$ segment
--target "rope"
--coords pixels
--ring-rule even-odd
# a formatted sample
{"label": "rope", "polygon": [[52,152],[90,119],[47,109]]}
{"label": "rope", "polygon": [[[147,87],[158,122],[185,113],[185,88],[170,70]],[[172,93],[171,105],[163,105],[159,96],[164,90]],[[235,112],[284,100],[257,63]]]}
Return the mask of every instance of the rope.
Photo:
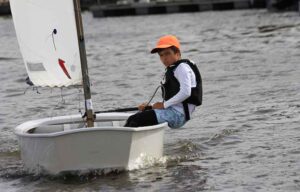
{"label": "rope", "polygon": [[57,30],[55,29],[54,29],[51,35],[52,36],[52,40],[54,47],[54,48],[56,52],[56,47],[55,43],[54,36],[55,35],[57,34]]}
{"label": "rope", "polygon": [[150,99],[147,103],[146,106],[148,106],[151,102],[155,96],[157,92],[160,87],[164,87],[161,85],[159,85],[154,92]]}
{"label": "rope", "polygon": [[163,80],[161,81],[159,86],[157,87],[149,101],[148,101],[146,106],[148,106],[151,102],[156,94],[159,88],[163,89],[162,90],[163,96],[163,104],[165,100],[164,97],[165,99],[165,87],[164,87],[162,82],[165,78],[165,74],[163,77]]}

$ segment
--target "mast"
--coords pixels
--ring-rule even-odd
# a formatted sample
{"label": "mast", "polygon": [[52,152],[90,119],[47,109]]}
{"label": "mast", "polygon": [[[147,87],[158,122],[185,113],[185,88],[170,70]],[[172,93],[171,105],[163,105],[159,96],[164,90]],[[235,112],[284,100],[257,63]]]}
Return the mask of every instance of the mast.
{"label": "mast", "polygon": [[90,83],[88,73],[87,61],[86,54],[84,36],[82,21],[80,4],[80,0],[73,0],[74,4],[75,15],[77,31],[79,47],[80,55],[81,66],[83,82],[83,86],[85,102],[85,109],[87,117],[87,127],[93,127],[94,125],[94,116],[91,97]]}

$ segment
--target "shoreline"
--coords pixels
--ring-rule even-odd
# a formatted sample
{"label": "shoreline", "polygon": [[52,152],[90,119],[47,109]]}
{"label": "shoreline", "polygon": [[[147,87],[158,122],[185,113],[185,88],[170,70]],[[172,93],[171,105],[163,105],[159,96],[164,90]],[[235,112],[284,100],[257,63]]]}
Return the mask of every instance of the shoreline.
{"label": "shoreline", "polygon": [[193,1],[185,1],[163,2],[137,3],[134,3],[122,5],[95,5],[91,7],[91,11],[94,17],[103,17],[124,16],[143,15],[160,14],[183,13],[193,12],[212,11],[238,10],[241,9],[252,9],[267,8],[266,0],[195,0]]}
{"label": "shoreline", "polygon": [[[103,17],[110,17],[127,16],[142,15],[161,14],[184,13],[194,12],[213,11],[237,10],[248,9],[266,9],[271,12],[282,11],[298,11],[300,14],[300,0],[257,0],[190,0],[158,2],[139,3],[111,4],[97,4],[98,1],[86,0],[87,1],[82,0],[81,5],[82,11],[91,11],[94,18]],[[8,0],[0,0],[0,16],[11,15],[10,8]]]}

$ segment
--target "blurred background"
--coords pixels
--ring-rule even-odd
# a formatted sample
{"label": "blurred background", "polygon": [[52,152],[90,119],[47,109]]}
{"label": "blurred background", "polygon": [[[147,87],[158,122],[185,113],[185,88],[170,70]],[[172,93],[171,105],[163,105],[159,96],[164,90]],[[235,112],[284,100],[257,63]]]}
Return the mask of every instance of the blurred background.
{"label": "blurred background", "polygon": [[[212,10],[226,10],[239,9],[262,8],[266,8],[270,11],[291,10],[295,11],[299,11],[299,0],[81,0],[81,5],[83,10],[88,10],[92,11],[95,17],[115,16],[134,15],[157,14],[167,13],[188,12],[192,12]],[[9,0],[0,0],[0,15],[5,15],[10,14]]]}
{"label": "blurred background", "polygon": [[[157,56],[149,53],[160,36],[167,34],[175,34],[181,42],[183,57],[195,61],[200,70],[203,80],[203,105],[196,110],[192,119],[181,129],[165,131],[164,157],[156,162],[149,162],[148,166],[131,171],[105,174],[98,172],[87,174],[48,176],[28,174],[22,164],[17,138],[13,132],[16,126],[29,120],[68,114],[78,114],[84,107],[81,90],[65,88],[47,88],[31,89],[25,82],[27,75],[16,37],[13,21],[10,15],[8,0],[0,0],[0,99],[0,191],[11,192],[35,191],[50,192],[70,191],[74,192],[97,191],[211,191],[264,191],[279,192],[300,191],[300,51],[300,21],[298,0],[201,0],[145,1],[82,0],[82,13],[93,102],[95,110],[102,110],[134,106],[149,99],[163,76],[164,69]],[[159,101],[162,97],[158,94],[154,100]]]}

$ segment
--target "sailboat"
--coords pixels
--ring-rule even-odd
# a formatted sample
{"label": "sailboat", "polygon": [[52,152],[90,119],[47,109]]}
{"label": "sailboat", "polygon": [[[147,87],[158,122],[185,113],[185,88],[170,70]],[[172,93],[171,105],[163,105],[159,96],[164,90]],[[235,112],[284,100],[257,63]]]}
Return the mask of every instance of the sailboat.
{"label": "sailboat", "polygon": [[99,169],[128,169],[136,164],[142,155],[157,159],[163,156],[163,145],[164,129],[168,127],[166,123],[157,125],[134,128],[123,126],[130,114],[124,112],[94,113],[92,103],[82,22],[80,6],[80,0],[10,0],[10,4],[15,28],[20,49],[29,78],[35,86],[46,87],[63,87],[82,86],[84,91],[86,118],[79,114],[51,117],[28,121],[16,127],[14,132],[17,136],[21,153],[21,157],[25,167],[30,172],[56,174],[71,171],[85,171]]}

